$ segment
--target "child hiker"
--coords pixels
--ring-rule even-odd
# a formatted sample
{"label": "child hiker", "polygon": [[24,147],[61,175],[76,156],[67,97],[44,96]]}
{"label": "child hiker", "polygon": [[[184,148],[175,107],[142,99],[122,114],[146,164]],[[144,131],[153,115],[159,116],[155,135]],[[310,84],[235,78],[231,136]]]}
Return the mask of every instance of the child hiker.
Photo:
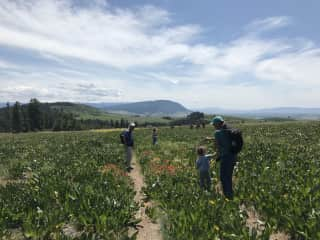
{"label": "child hiker", "polygon": [[200,187],[205,190],[210,191],[211,182],[210,173],[210,160],[212,156],[211,154],[206,155],[206,148],[202,146],[199,146],[197,150],[198,155],[198,159],[196,161],[196,169],[200,170],[199,171],[200,179]]}

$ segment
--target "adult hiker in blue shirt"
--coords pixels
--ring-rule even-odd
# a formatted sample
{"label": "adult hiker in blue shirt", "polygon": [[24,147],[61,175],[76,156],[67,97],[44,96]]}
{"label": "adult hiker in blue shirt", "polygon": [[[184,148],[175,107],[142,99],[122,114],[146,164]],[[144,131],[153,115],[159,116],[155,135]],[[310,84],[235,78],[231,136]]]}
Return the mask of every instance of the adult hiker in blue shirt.
{"label": "adult hiker in blue shirt", "polygon": [[[226,198],[233,199],[232,177],[235,164],[236,164],[236,154],[231,152],[231,146],[232,142],[228,131],[228,127],[224,120],[221,116],[217,116],[212,119],[211,123],[215,128],[214,138],[217,151],[217,160],[220,160],[220,180],[222,184],[223,192]],[[206,138],[209,139],[214,139],[212,138]]]}
{"label": "adult hiker in blue shirt", "polygon": [[135,127],[135,123],[130,123],[127,130],[126,130],[124,134],[124,139],[125,155],[125,162],[127,167],[127,171],[129,171],[133,169],[131,165],[131,163],[133,155],[134,140],[133,137],[133,131]]}

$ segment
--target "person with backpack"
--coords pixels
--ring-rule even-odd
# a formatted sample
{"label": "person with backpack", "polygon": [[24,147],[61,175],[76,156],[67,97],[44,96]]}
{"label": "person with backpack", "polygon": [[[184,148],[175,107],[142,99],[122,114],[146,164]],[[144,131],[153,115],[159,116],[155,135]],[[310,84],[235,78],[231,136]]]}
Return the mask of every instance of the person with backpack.
{"label": "person with backpack", "polygon": [[157,128],[153,128],[152,135],[152,144],[155,145],[158,143],[158,133]]}
{"label": "person with backpack", "polygon": [[[233,198],[232,177],[237,158],[237,155],[241,150],[243,143],[242,135],[240,130],[236,129],[229,128],[221,116],[217,116],[212,119],[211,123],[215,128],[214,138],[217,151],[217,158],[220,162],[220,182],[221,180],[224,195],[227,199],[232,200]],[[209,137],[206,139],[214,139]]]}
{"label": "person with backpack", "polygon": [[127,130],[123,131],[120,135],[121,143],[124,144],[125,152],[125,162],[127,169],[128,173],[129,172],[133,169],[131,165],[131,163],[133,155],[133,149],[134,145],[133,132],[135,127],[135,123],[130,123]]}

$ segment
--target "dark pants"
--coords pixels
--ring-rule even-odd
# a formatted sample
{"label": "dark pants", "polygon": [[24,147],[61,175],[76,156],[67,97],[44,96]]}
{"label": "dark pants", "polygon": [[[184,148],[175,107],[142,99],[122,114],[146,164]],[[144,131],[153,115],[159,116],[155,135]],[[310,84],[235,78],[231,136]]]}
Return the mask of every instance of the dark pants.
{"label": "dark pants", "polygon": [[157,137],[153,137],[152,140],[153,145],[156,145],[158,140]]}
{"label": "dark pants", "polygon": [[236,155],[229,155],[221,157],[220,170],[220,179],[222,184],[223,190],[223,192],[226,198],[231,199],[233,198],[232,179],[233,172],[236,161]]}
{"label": "dark pants", "polygon": [[203,189],[205,189],[209,191],[210,189],[211,184],[211,180],[209,171],[200,171],[200,187]]}

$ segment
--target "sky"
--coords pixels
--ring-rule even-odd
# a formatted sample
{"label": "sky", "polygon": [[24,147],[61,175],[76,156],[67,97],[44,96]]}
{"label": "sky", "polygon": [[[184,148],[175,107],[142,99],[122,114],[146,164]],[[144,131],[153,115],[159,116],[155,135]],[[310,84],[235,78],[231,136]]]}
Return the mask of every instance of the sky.
{"label": "sky", "polygon": [[320,45],[319,16],[320,0],[270,0],[266,1],[246,0],[239,1],[229,0],[220,1],[216,0],[189,1],[181,0],[155,0],[151,1],[139,0],[0,0],[0,102],[27,102],[32,98],[36,98],[43,102],[66,101],[79,102],[130,102],[161,99],[175,100],[189,108],[207,108],[252,109],[278,107],[320,107]]}

